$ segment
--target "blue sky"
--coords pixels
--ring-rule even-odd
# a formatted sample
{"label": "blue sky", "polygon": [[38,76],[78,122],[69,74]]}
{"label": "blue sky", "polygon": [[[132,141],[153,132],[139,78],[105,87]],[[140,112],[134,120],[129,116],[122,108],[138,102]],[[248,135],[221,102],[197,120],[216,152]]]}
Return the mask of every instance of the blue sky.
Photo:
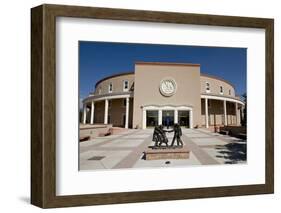
{"label": "blue sky", "polygon": [[196,46],[170,45],[144,44],[123,43],[101,42],[97,42],[79,41],[79,68],[80,98],[82,99],[89,95],[88,94],[94,90],[95,83],[102,78],[116,73],[134,71],[134,61],[158,62],[197,63],[201,65],[201,73],[204,73],[217,76],[229,81],[235,86],[237,96],[246,92],[246,72],[247,48],[204,47]]}

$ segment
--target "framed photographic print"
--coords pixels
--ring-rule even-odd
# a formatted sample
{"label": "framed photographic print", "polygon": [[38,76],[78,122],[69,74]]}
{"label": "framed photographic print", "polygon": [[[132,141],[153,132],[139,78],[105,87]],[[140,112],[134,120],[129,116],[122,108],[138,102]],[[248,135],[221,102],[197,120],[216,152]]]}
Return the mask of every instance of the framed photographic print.
{"label": "framed photographic print", "polygon": [[42,5],[31,9],[31,124],[31,203],[42,208],[170,200],[273,193],[274,188],[274,19],[193,14],[55,5]]}

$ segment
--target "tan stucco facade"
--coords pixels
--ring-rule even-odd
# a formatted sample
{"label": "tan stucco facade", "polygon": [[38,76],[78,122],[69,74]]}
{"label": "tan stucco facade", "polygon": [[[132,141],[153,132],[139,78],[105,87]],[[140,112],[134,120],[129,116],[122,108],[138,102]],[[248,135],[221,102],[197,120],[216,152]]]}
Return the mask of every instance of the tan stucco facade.
{"label": "tan stucco facade", "polygon": [[134,73],[130,73],[126,74],[122,74],[118,76],[110,78],[107,79],[100,82],[100,83],[98,82],[95,88],[94,94],[96,95],[107,94],[109,93],[109,84],[112,83],[112,92],[116,93],[117,92],[124,92],[123,86],[123,82],[127,80],[128,81],[128,85],[129,91],[132,87],[134,82],[135,76],[134,78]]}
{"label": "tan stucco facade", "polygon": [[[171,119],[167,122],[176,123],[183,122],[188,128],[201,127],[206,127],[218,125],[240,125],[241,119],[241,107],[245,104],[236,96],[234,87],[230,82],[215,76],[211,76],[201,73],[200,64],[163,63],[151,62],[136,62],[134,72],[122,73],[107,77],[97,82],[95,86],[95,90],[90,92],[89,96],[83,100],[84,108],[84,115],[83,122],[96,123],[109,123],[114,126],[130,128],[145,128],[152,123],[154,125],[165,124],[168,115]],[[161,84],[168,79],[171,83],[173,92],[168,95],[163,94]],[[152,113],[154,117],[147,118]],[[168,84],[168,90],[171,88]]]}
{"label": "tan stucco facade", "polygon": [[[142,126],[142,107],[145,106],[155,105],[162,106],[168,105],[175,106],[180,106],[184,105],[192,107],[193,111],[193,125],[200,125],[200,111],[201,107],[200,96],[200,66],[177,65],[163,64],[152,64],[140,63],[135,65],[135,88],[134,99],[133,126]],[[173,78],[177,85],[177,89],[175,94],[170,97],[166,97],[161,94],[159,90],[160,83],[163,78]]]}
{"label": "tan stucco facade", "polygon": [[[205,74],[201,74],[200,81],[200,87],[201,93],[207,93],[221,95],[229,97],[235,97],[235,90],[234,86],[224,80],[213,76],[209,76]],[[206,92],[206,83],[209,83],[210,87],[210,88],[209,92]],[[222,93],[220,89],[220,87],[222,87]]]}

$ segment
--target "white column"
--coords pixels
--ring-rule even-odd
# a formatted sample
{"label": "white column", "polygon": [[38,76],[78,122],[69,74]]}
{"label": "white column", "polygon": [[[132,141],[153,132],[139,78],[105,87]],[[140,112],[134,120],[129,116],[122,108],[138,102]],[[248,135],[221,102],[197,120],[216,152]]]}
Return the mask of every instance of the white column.
{"label": "white column", "polygon": [[108,99],[105,99],[105,104],[104,117],[104,124],[108,124]]}
{"label": "white column", "polygon": [[93,124],[94,124],[94,111],[95,107],[94,109],[95,105],[94,107],[94,101],[92,101],[91,104],[91,116],[90,123]]}
{"label": "white column", "polygon": [[244,123],[246,118],[247,120],[246,116],[247,112],[245,105],[241,105],[240,113],[241,121],[242,119]]}
{"label": "white column", "polygon": [[143,120],[142,125],[142,129],[146,129],[146,111],[143,107],[142,116],[142,122]]}
{"label": "white column", "polygon": [[240,113],[240,109],[238,107],[238,103],[235,103],[236,115],[236,125],[239,126],[241,125]]}
{"label": "white column", "polygon": [[189,123],[191,130],[193,127],[193,112],[191,109],[189,112]]}
{"label": "white column", "polygon": [[208,115],[209,117],[208,110],[208,100],[209,99],[205,98],[205,122],[206,128],[209,128],[209,118]]}
{"label": "white column", "polygon": [[241,105],[240,110],[240,120],[244,120],[244,107],[246,106]]}
{"label": "white column", "polygon": [[227,111],[226,106],[226,102],[224,99],[223,103],[224,107],[224,125],[227,126]]}
{"label": "white column", "polygon": [[127,97],[126,100],[126,111],[125,124],[125,128],[128,128],[129,118],[129,97]]}
{"label": "white column", "polygon": [[85,103],[83,106],[83,124],[86,124],[87,108]]}
{"label": "white column", "polygon": [[174,111],[174,123],[178,123],[178,110],[176,108]]}
{"label": "white column", "polygon": [[162,125],[162,111],[160,108],[158,111],[158,125]]}

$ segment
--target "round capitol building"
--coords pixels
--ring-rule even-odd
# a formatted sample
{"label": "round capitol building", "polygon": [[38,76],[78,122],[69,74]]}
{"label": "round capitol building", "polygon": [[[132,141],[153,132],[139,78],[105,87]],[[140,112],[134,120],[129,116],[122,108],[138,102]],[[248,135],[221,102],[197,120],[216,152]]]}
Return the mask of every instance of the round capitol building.
{"label": "round capitol building", "polygon": [[235,94],[235,89],[232,83],[218,77],[200,73],[200,64],[175,63],[155,62],[136,62],[134,71],[121,73],[117,74],[101,79],[96,83],[95,88],[83,101],[83,110],[82,123],[97,124],[112,124],[113,127],[118,127],[144,129],[159,125],[172,126],[176,123],[183,127],[190,128],[233,125],[240,126],[243,113],[244,102]]}

